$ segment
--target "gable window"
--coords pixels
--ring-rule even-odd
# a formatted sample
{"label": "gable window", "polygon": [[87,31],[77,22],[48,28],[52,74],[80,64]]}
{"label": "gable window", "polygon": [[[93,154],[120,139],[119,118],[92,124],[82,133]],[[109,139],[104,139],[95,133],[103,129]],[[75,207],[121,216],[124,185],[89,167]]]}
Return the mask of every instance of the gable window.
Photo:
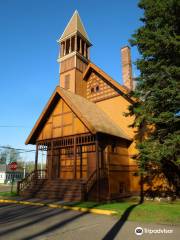
{"label": "gable window", "polygon": [[96,92],[99,92],[99,86],[97,84],[96,88]]}
{"label": "gable window", "polygon": [[91,93],[92,93],[96,92],[94,91],[94,87],[91,88]]}
{"label": "gable window", "polygon": [[67,91],[68,90],[70,89],[70,74],[66,74],[68,75],[65,75],[64,83],[64,87]]}
{"label": "gable window", "polygon": [[91,93],[96,93],[100,91],[100,89],[98,85],[97,85],[93,87],[91,87]]}

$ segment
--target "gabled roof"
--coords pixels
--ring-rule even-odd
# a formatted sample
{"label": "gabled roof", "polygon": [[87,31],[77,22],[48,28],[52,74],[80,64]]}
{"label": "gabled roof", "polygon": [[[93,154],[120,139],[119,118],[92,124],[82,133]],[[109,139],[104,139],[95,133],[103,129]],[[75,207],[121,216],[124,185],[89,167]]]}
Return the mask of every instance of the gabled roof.
{"label": "gabled roof", "polygon": [[84,98],[71,92],[64,89],[58,86],[57,86],[55,90],[40,116],[31,132],[26,141],[26,144],[35,144],[37,138],[47,119],[50,114],[50,111],[52,111],[52,105],[55,105],[60,98],[62,98],[71,109],[83,123],[89,130],[92,134],[101,133],[103,133],[119,137],[124,139],[131,140],[131,138],[118,126],[113,122],[105,112],[98,107],[95,103],[91,102]]}
{"label": "gabled roof", "polygon": [[83,24],[81,19],[79,15],[77,10],[76,10],[70,20],[64,31],[59,40],[60,41],[61,41],[65,38],[74,33],[75,33],[79,32],[82,36],[90,42],[89,38]]}
{"label": "gabled roof", "polygon": [[86,80],[91,73],[92,72],[94,71],[95,72],[99,74],[100,75],[111,84],[118,90],[127,98],[125,99],[128,99],[131,103],[135,100],[129,95],[130,91],[127,88],[121,85],[113,79],[106,73],[100,68],[94,64],[95,63],[90,62],[87,67],[83,75],[83,79],[85,79]]}

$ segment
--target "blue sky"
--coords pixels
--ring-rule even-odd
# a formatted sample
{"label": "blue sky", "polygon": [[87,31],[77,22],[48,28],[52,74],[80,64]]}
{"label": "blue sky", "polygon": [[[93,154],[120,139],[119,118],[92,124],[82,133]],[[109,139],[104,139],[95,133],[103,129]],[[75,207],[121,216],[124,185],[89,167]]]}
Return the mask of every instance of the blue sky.
{"label": "blue sky", "polygon": [[[33,149],[33,146],[25,146],[24,143],[30,131],[42,110],[59,81],[59,67],[56,60],[58,55],[58,45],[56,41],[60,36],[64,30],[74,11],[77,9],[80,15],[90,39],[93,45],[90,53],[92,61],[115,79],[122,84],[120,54],[120,48],[128,44],[128,40],[136,29],[141,25],[139,19],[142,13],[137,6],[137,0],[128,0],[124,1],[114,0],[109,1],[97,0],[32,0],[1,0],[0,3],[0,100],[0,146],[10,144],[12,147]],[[132,50],[132,60],[135,61],[139,55],[135,46]],[[137,70],[133,67],[134,76],[138,74]]]}

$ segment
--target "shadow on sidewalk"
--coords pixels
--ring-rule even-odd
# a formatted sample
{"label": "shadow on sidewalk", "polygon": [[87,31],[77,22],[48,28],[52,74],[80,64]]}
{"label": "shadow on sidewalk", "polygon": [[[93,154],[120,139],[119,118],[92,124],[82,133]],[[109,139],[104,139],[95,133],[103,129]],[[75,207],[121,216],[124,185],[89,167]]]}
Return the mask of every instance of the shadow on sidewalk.
{"label": "shadow on sidewalk", "polygon": [[117,222],[102,239],[103,240],[113,240],[121,229],[127,220],[130,214],[134,208],[143,203],[141,202],[139,202],[139,203],[131,205],[131,206],[126,209],[121,217]]}

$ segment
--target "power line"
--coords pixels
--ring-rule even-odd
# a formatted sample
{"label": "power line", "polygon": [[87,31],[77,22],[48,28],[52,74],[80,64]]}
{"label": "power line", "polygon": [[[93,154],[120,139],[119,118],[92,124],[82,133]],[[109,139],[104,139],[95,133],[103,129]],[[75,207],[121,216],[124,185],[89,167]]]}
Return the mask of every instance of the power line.
{"label": "power line", "polygon": [[37,150],[27,149],[22,149],[16,148],[5,146],[0,146],[0,148],[5,149],[10,149],[19,151],[28,152],[34,152]]}
{"label": "power line", "polygon": [[[20,153],[32,152],[36,152],[36,150],[30,149],[22,149],[16,148],[5,146],[0,146],[0,150],[1,148],[4,149],[9,149],[16,150]],[[40,149],[39,149],[39,151],[44,151]]]}

